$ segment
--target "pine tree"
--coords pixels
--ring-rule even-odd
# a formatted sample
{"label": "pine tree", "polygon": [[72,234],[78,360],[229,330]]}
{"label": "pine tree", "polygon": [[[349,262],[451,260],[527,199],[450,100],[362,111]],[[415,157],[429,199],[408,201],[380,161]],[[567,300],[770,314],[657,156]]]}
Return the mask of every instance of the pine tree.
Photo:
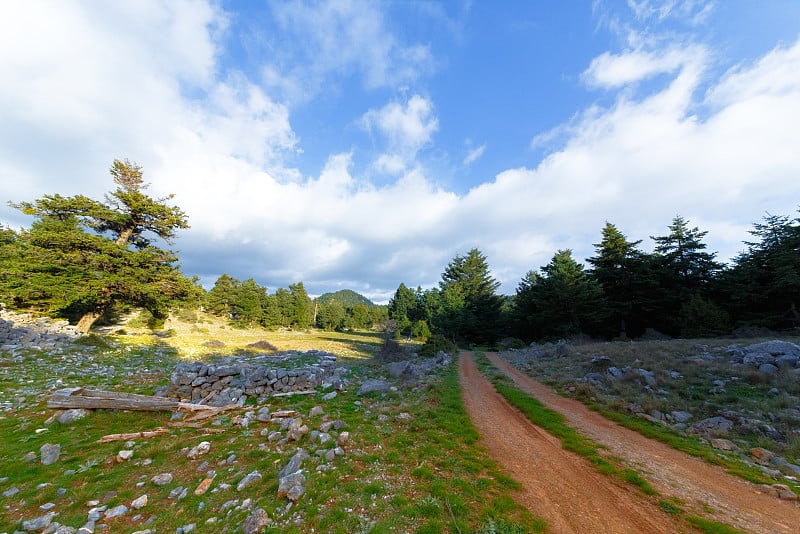
{"label": "pine tree", "polygon": [[105,203],[80,195],[72,197],[48,195],[33,202],[24,202],[11,205],[36,218],[29,231],[23,233],[18,251],[21,255],[18,269],[24,269],[27,276],[13,291],[13,298],[21,305],[39,305],[50,313],[77,319],[78,328],[85,332],[111,307],[118,304],[145,308],[157,319],[164,319],[173,303],[196,298],[201,289],[179,272],[176,254],[154,246],[154,237],[170,242],[177,230],[188,227],[185,214],[177,207],[165,204],[172,196],[154,200],[143,192],[146,188],[140,167],[128,161],[115,160],[110,172],[118,188],[106,197]]}
{"label": "pine tree", "polygon": [[478,249],[473,249],[465,256],[457,255],[446,267],[439,285],[437,309],[433,318],[434,326],[443,334],[449,337],[477,343],[492,342],[498,335],[500,312],[502,301],[495,293],[500,284],[491,276],[486,258]]}

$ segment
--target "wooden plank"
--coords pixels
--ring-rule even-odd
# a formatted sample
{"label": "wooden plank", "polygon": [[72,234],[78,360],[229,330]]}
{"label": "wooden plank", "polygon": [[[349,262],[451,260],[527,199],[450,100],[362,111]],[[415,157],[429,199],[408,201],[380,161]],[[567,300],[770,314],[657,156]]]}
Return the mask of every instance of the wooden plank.
{"label": "wooden plank", "polygon": [[174,410],[179,408],[181,404],[177,401],[168,400],[159,398],[139,399],[124,398],[90,397],[73,395],[69,396],[53,395],[48,399],[47,404],[48,408],[61,409],[114,409],[123,410],[146,411]]}

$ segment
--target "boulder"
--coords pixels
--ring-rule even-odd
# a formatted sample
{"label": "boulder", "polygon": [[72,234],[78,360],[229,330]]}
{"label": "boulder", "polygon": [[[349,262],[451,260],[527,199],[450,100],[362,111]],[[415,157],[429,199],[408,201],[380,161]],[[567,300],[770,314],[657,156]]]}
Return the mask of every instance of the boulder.
{"label": "boulder", "polygon": [[385,393],[389,391],[390,385],[386,381],[378,379],[366,379],[362,384],[357,393],[360,396],[375,392],[381,393]]}
{"label": "boulder", "polygon": [[53,444],[45,443],[40,449],[40,453],[41,463],[44,465],[50,465],[58,461],[60,454],[61,449],[60,444]]}
{"label": "boulder", "polygon": [[734,426],[734,422],[724,417],[719,416],[715,417],[707,418],[693,424],[690,428],[691,431],[699,435],[718,436],[726,436],[733,427]]}

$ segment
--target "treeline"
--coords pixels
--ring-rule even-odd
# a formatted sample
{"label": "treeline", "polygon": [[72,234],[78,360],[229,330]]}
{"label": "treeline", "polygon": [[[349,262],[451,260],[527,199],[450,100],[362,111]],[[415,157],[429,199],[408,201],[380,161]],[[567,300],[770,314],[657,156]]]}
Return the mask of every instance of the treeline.
{"label": "treeline", "polygon": [[783,331],[800,327],[800,219],[769,215],[751,230],[754,239],[728,266],[716,261],[716,253],[707,252],[703,239],[708,234],[677,215],[664,236],[651,236],[655,249],[649,253],[640,250],[641,240],[631,241],[615,226],[607,222],[586,269],[574,259],[570,250],[558,250],[547,265],[528,272],[519,283],[515,296],[505,297],[495,294],[499,284],[491,277],[485,255],[475,248],[465,256],[456,256],[446,268],[437,288],[411,290],[402,283],[389,303],[389,316],[403,334],[423,339],[431,333],[458,343],[488,344],[509,336],[527,341],[557,339],[583,334],[598,338],[634,338],[656,332],[673,337],[705,337],[731,334],[734,329],[746,327]]}
{"label": "treeline", "polygon": [[275,293],[269,294],[267,288],[259,285],[252,278],[241,281],[224,273],[219,277],[202,302],[204,309],[211,314],[228,319],[235,325],[243,327],[260,326],[267,328],[296,328],[303,329],[313,326],[327,330],[341,330],[370,328],[374,325],[385,322],[387,318],[387,310],[385,306],[377,306],[362,297],[358,300],[348,293],[326,294],[315,300],[310,298],[301,282],[277,289]]}

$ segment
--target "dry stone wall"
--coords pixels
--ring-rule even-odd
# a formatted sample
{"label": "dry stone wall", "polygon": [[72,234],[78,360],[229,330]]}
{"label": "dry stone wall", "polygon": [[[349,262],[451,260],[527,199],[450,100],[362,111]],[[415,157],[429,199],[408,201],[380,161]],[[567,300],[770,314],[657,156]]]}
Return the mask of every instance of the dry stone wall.
{"label": "dry stone wall", "polygon": [[311,390],[319,386],[328,385],[336,386],[340,382],[339,375],[343,370],[336,368],[336,356],[322,351],[310,351],[304,355],[317,356],[317,362],[290,369],[280,368],[273,365],[253,363],[208,364],[200,362],[179,363],[171,374],[169,385],[156,391],[157,395],[174,398],[184,402],[200,402],[214,406],[222,406],[234,403],[242,405],[250,397],[268,397],[275,394]]}
{"label": "dry stone wall", "polygon": [[45,317],[36,317],[31,314],[23,313],[18,313],[5,309],[0,304],[0,348],[7,350],[23,347],[46,349],[50,349],[70,343],[77,339],[82,335],[75,326],[71,326],[66,320],[56,320]]}

